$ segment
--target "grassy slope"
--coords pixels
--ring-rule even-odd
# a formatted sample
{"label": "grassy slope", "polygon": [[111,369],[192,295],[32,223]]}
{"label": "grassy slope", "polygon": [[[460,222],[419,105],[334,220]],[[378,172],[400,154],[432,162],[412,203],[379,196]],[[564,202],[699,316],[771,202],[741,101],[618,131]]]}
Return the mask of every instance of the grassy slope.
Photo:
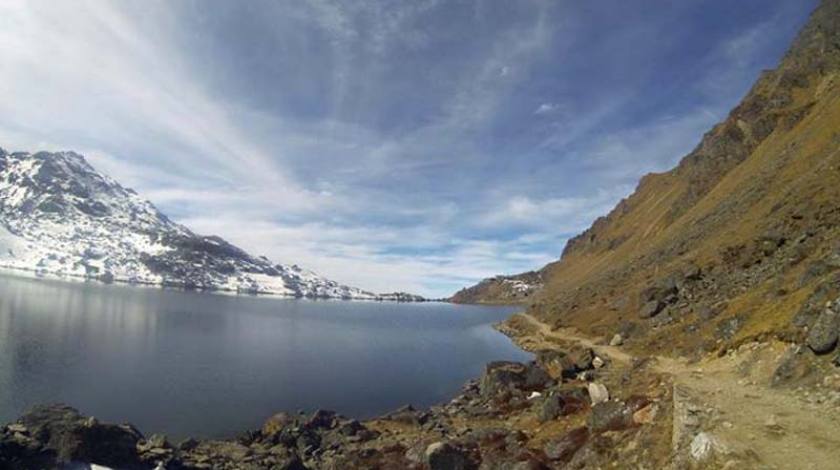
{"label": "grassy slope", "polygon": [[[793,334],[789,321],[820,280],[800,286],[802,272],[836,248],[840,187],[840,3],[836,0],[824,1],[777,69],[765,72],[741,104],[725,120],[704,137],[702,143],[673,170],[644,177],[634,194],[569,245],[561,260],[547,267],[547,284],[530,309],[536,315],[555,322],[574,325],[594,333],[606,333],[628,323],[638,323],[639,292],[666,275],[690,264],[703,268],[704,276],[717,282],[716,292],[707,289],[689,303],[724,304],[723,311],[713,322],[697,322],[698,334],[720,323],[719,319],[739,315],[747,320],[733,340],[766,332]],[[650,346],[663,349],[672,346],[675,332],[698,319],[690,306],[681,310],[678,322],[650,332],[640,323]],[[785,237],[785,255],[803,259],[793,261],[755,255],[764,237]],[[681,334],[683,348],[700,346],[702,333],[689,338]]]}

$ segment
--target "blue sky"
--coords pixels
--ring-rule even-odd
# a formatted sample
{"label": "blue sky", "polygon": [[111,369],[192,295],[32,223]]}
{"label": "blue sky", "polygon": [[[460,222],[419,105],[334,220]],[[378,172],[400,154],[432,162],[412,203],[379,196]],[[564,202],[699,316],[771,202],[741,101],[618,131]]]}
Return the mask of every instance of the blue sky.
{"label": "blue sky", "polygon": [[379,1],[361,0],[70,2],[11,0],[0,3],[0,146],[11,150],[72,149],[86,154],[95,166],[143,194],[169,215],[200,233],[220,235],[250,251],[286,263],[297,263],[342,282],[377,291],[403,290],[429,295],[447,295],[484,277],[538,268],[558,257],[566,241],[631,192],[641,174],[671,168],[745,94],[761,69],[774,67],[816,3],[812,0],[563,1],[453,0]]}

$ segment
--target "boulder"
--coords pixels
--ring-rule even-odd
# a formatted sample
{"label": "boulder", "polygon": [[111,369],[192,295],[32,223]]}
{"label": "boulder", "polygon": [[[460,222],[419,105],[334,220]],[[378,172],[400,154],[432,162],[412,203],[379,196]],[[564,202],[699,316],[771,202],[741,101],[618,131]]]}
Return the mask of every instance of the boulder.
{"label": "boulder", "polygon": [[773,374],[771,381],[771,386],[782,386],[799,380],[807,376],[811,371],[811,367],[808,360],[802,352],[805,349],[798,346],[793,346],[786,351],[781,358]]}
{"label": "boulder", "polygon": [[421,425],[425,423],[424,415],[410,405],[405,405],[383,417],[389,420],[410,425]]}
{"label": "boulder", "polygon": [[653,285],[643,290],[640,295],[640,300],[642,304],[644,304],[655,301],[664,303],[672,299],[678,294],[678,276],[669,276],[658,281]]}
{"label": "boulder", "polygon": [[435,442],[427,447],[425,453],[426,462],[431,470],[466,470],[469,466],[469,460],[465,452],[447,442]]}
{"label": "boulder", "polygon": [[825,354],[831,352],[836,347],[838,340],[838,329],[840,329],[840,314],[835,310],[837,307],[827,306],[817,318],[808,334],[807,341],[807,345],[817,354]]}
{"label": "boulder", "polygon": [[561,396],[555,394],[548,397],[544,400],[540,408],[539,417],[538,416],[540,422],[545,422],[553,420],[560,416],[564,402]]}
{"label": "boulder", "polygon": [[612,338],[609,343],[610,346],[621,346],[623,343],[623,338],[621,334],[615,334]]}
{"label": "boulder", "polygon": [[560,437],[548,441],[544,446],[543,450],[547,457],[553,461],[566,462],[570,460],[579,449],[585,445],[589,438],[589,430],[585,427],[579,427],[572,430]]}
{"label": "boulder", "polygon": [[296,422],[295,418],[285,412],[281,412],[272,416],[267,420],[266,420],[261,429],[262,435],[269,437],[277,434],[287,427],[294,426]]}
{"label": "boulder", "polygon": [[543,370],[545,370],[553,379],[573,378],[578,374],[579,370],[575,363],[574,357],[559,351],[553,350],[542,350],[537,352],[537,362]]}
{"label": "boulder", "polygon": [[694,461],[701,462],[706,461],[717,453],[723,451],[723,447],[716,437],[709,433],[703,432],[699,432],[692,440],[689,447],[689,454]]}
{"label": "boulder", "polygon": [[484,396],[494,396],[500,393],[521,386],[525,382],[526,366],[522,363],[507,361],[496,361],[487,364],[479,385],[480,389],[480,393]]}
{"label": "boulder", "polygon": [[633,413],[632,418],[634,423],[639,425],[644,424],[651,424],[655,419],[658,412],[658,406],[654,404],[648,404],[648,405],[638,410]]}
{"label": "boulder", "polygon": [[541,404],[538,419],[542,422],[550,421],[562,416],[568,416],[588,407],[587,403],[579,397],[569,393],[556,393],[547,397]]}
{"label": "boulder", "polygon": [[524,379],[523,388],[526,390],[541,390],[547,387],[553,380],[546,370],[541,367],[535,362],[531,362],[527,366]]}
{"label": "boulder", "polygon": [[652,300],[645,303],[642,307],[639,313],[640,318],[645,319],[651,318],[655,316],[661,312],[665,307],[665,303],[661,301],[657,300]]}
{"label": "boulder", "polygon": [[311,429],[332,429],[338,423],[336,413],[332,411],[319,409],[313,413],[305,424],[305,427]]}
{"label": "boulder", "polygon": [[588,427],[596,432],[607,431],[609,430],[614,431],[626,429],[634,425],[633,414],[633,410],[624,403],[615,401],[604,401],[593,405],[592,410],[588,419]]}
{"label": "boulder", "polygon": [[575,372],[579,372],[592,369],[594,367],[593,362],[596,358],[594,351],[590,348],[582,348],[573,351],[570,355],[570,358],[576,370]]}
{"label": "boulder", "polygon": [[478,387],[482,396],[489,397],[495,396],[503,392],[508,392],[516,390],[525,391],[536,391],[543,390],[553,382],[551,375],[535,361],[527,364],[505,361],[497,361],[487,365]]}
{"label": "boulder", "polygon": [[603,384],[594,382],[588,384],[587,388],[588,392],[592,405],[608,401],[610,397],[609,393],[607,389]]}
{"label": "boulder", "polygon": [[75,409],[65,405],[48,405],[35,407],[20,418],[19,423],[27,428],[33,438],[40,442],[43,449],[55,454],[56,460],[60,464],[74,462],[86,462],[118,468],[140,468],[140,463],[136,448],[143,437],[137,430],[128,425],[103,424],[92,418],[86,418]]}

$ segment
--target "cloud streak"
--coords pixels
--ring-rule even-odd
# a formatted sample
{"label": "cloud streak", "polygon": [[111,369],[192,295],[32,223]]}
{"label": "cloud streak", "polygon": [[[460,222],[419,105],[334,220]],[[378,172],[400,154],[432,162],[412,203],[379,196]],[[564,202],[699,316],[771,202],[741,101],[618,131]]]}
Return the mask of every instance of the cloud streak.
{"label": "cloud streak", "polygon": [[743,94],[759,69],[773,66],[814,2],[758,1],[705,3],[701,16],[694,5],[667,3],[654,11],[611,0],[593,5],[535,0],[508,2],[426,0],[411,2],[309,0],[305,2],[219,1],[150,2],[11,0],[0,4],[0,143],[8,149],[72,149],[87,154],[94,165],[149,198],[166,213],[202,233],[220,234],[254,253],[305,266],[343,282],[376,291],[406,290],[439,297],[487,276],[537,268],[558,257],[566,240],[630,192],[640,174],[669,168]]}

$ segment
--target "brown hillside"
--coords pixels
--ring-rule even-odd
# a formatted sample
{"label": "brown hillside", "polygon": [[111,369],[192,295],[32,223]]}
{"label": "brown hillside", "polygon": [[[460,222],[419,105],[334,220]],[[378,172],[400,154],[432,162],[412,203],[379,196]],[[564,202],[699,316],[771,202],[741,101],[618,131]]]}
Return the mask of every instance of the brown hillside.
{"label": "brown hillside", "polygon": [[840,266],[840,142],[840,0],[827,0],[818,8],[776,70],[765,71],[742,102],[724,120],[704,136],[700,144],[670,172],[644,176],[634,194],[621,202],[609,215],[596,221],[591,228],[569,242],[560,261],[546,267],[546,284],[528,311],[554,324],[574,325],[590,333],[603,334],[620,331],[638,340],[632,343],[657,349],[710,350],[766,333],[801,339],[817,311],[800,311],[807,300],[833,299],[837,286],[833,271]]}
{"label": "brown hillside", "polygon": [[467,304],[526,305],[544,285],[543,276],[543,271],[531,271],[525,273],[509,276],[498,276],[486,279],[473,286],[462,289],[454,294],[449,300],[450,302]]}

